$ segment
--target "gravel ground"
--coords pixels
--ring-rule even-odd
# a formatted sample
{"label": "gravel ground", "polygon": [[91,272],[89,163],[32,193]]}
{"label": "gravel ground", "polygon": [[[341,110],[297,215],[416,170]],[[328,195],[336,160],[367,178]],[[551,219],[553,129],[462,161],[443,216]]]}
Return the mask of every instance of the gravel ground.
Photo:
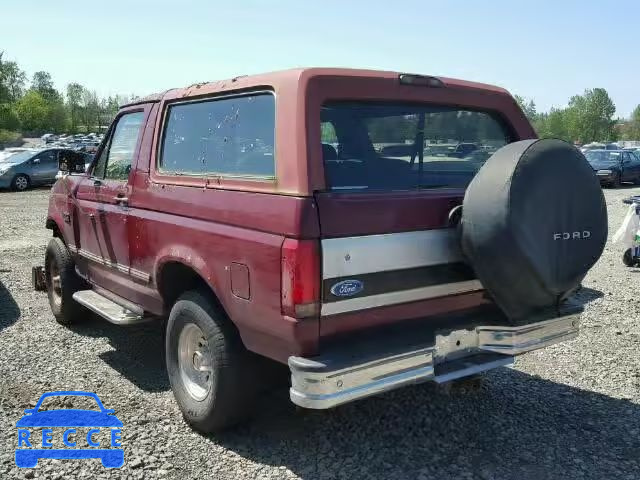
{"label": "gravel ground", "polygon": [[[232,432],[214,436],[197,435],[184,423],[174,402],[163,366],[161,332],[155,326],[120,328],[94,318],[72,329],[56,325],[44,294],[30,289],[30,266],[41,261],[49,232],[43,228],[47,205],[46,189],[22,193],[0,192],[0,478],[255,478],[303,478],[532,479],[640,479],[640,328],[635,321],[640,315],[636,283],[640,269],[626,269],[621,262],[621,247],[609,245],[601,260],[588,276],[580,296],[588,305],[582,320],[582,334],[576,340],[521,357],[514,368],[504,368],[487,373],[479,389],[439,389],[428,383],[324,412],[297,411],[288,401],[286,389],[267,398],[253,422]],[[63,389],[95,391],[123,422],[124,468],[106,471],[97,460],[41,460],[35,470],[16,469],[12,453],[17,444],[15,421],[46,391]],[[612,231],[621,223],[625,210],[620,199],[640,189],[606,190]]]}

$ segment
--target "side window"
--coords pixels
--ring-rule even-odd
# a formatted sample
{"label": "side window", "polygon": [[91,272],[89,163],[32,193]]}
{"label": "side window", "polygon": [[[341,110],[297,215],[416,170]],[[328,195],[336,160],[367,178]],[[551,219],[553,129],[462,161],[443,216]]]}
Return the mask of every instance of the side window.
{"label": "side window", "polygon": [[216,99],[171,105],[167,112],[159,169],[167,173],[181,173],[199,175],[211,174],[229,176],[271,178],[275,176],[274,148],[275,144],[275,100],[273,95],[268,93]]}
{"label": "side window", "polygon": [[634,154],[630,152],[626,152],[625,155],[625,161],[629,163],[630,164],[634,165],[638,164],[638,159]]}
{"label": "side window", "polygon": [[57,155],[56,151],[50,150],[48,151],[42,152],[41,154],[36,157],[42,165],[50,166],[54,164],[57,164]]}
{"label": "side window", "polygon": [[100,178],[115,180],[127,180],[129,176],[137,142],[144,117],[144,112],[135,112],[122,115],[118,120],[106,145],[102,151],[93,171],[93,176]]}

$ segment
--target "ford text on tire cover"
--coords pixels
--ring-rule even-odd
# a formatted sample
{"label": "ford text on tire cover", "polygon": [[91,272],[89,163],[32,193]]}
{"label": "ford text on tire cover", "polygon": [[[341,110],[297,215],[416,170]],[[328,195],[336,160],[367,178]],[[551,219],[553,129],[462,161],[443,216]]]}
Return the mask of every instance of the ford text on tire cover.
{"label": "ford text on tire cover", "polygon": [[[61,325],[85,320],[88,309],[121,326],[148,321],[166,330],[166,362],[173,393],[186,419],[195,429],[212,432],[248,419],[258,397],[289,369],[291,401],[306,408],[327,408],[412,383],[427,381],[445,382],[511,363],[515,356],[577,336],[581,309],[571,296],[601,254],[607,234],[606,209],[597,177],[580,152],[558,140],[539,140],[513,98],[504,89],[454,79],[388,72],[340,69],[298,69],[170,90],[122,107],[86,174],[65,174],[53,187],[46,226],[54,233],[43,258],[52,313]],[[66,171],[75,171],[73,159],[66,159]]]}

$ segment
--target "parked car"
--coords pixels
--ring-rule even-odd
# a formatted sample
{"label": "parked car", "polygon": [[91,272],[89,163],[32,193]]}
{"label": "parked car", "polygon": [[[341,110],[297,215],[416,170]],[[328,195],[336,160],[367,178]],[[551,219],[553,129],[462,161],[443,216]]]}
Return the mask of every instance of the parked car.
{"label": "parked car", "polygon": [[[451,79],[376,71],[339,69],[304,69],[250,76],[169,91],[121,107],[87,174],[66,175],[53,186],[46,223],[53,235],[44,254],[44,273],[50,305],[56,320],[64,326],[88,318],[82,305],[118,326],[150,321],[165,329],[166,366],[173,393],[186,420],[197,430],[212,431],[233,425],[247,417],[260,394],[275,383],[283,365],[289,367],[291,401],[304,408],[324,409],[421,381],[446,382],[512,363],[517,355],[576,337],[583,307],[570,297],[603,251],[607,234],[606,206],[599,183],[581,152],[561,140],[538,140],[530,123],[509,93],[500,88]],[[423,153],[428,118],[428,135],[458,144],[489,145],[497,150],[478,169],[452,149],[430,157]],[[410,143],[417,154],[411,161],[381,155],[375,147],[391,138],[398,144]],[[82,165],[66,165],[65,170],[82,170]]]}
{"label": "parked car", "polygon": [[17,153],[30,150],[35,150],[34,148],[30,147],[29,148],[25,147],[11,147],[7,148],[3,149],[5,150],[0,150],[0,161],[5,158],[9,157]]}
{"label": "parked car", "polygon": [[591,165],[596,172],[601,184],[617,188],[624,182],[631,182],[635,184],[640,184],[640,158],[634,152],[623,150],[590,150],[583,153]]}
{"label": "parked car", "polygon": [[0,158],[0,188],[11,188],[15,190],[22,191],[34,186],[43,185],[49,185],[54,183],[58,170],[59,156],[60,152],[64,152],[66,149],[49,148],[41,150],[25,150],[4,158]]}
{"label": "parked car", "polygon": [[46,144],[51,143],[57,140],[58,138],[55,134],[50,133],[42,135],[41,140]]}

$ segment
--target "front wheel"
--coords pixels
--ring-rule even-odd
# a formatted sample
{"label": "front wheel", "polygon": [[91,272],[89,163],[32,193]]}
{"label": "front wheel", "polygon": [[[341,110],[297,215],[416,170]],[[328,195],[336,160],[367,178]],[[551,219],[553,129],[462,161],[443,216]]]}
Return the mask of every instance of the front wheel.
{"label": "front wheel", "polygon": [[244,347],[239,336],[224,313],[205,292],[190,291],[180,296],[171,310],[168,322],[165,349],[168,375],[174,395],[186,421],[195,429],[204,432],[218,431],[239,423],[247,417],[255,394],[255,359]]}
{"label": "front wheel", "polygon": [[30,184],[29,178],[25,175],[23,174],[19,174],[14,177],[14,178],[12,182],[12,188],[17,191],[22,191],[27,190]]}
{"label": "front wheel", "polygon": [[67,247],[60,238],[55,237],[50,240],[45,253],[45,278],[48,297],[52,312],[57,322],[63,325],[68,325],[78,321],[87,313],[72,297],[74,293],[83,288],[84,282],[75,271],[75,264]]}

